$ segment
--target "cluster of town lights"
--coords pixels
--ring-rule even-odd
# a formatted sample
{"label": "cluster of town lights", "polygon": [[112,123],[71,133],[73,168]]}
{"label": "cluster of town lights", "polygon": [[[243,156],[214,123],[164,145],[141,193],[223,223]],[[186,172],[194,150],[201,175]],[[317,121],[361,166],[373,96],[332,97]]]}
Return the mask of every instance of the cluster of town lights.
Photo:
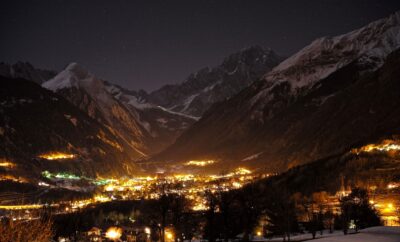
{"label": "cluster of town lights", "polygon": [[394,189],[400,187],[400,183],[396,183],[392,182],[394,183],[389,183],[387,186],[388,189]]}
{"label": "cluster of town lights", "polygon": [[[44,178],[60,183],[64,181],[69,184],[85,180],[92,186],[99,188],[97,194],[91,198],[71,201],[65,201],[49,205],[61,208],[61,213],[69,213],[89,206],[93,204],[107,202],[114,200],[147,199],[158,199],[160,195],[160,189],[165,186],[168,186],[166,193],[183,195],[192,202],[192,211],[203,211],[207,209],[207,203],[204,196],[206,191],[214,192],[223,191],[227,191],[240,188],[244,185],[254,180],[256,176],[250,170],[240,167],[228,173],[220,175],[171,174],[169,175],[148,176],[128,178],[110,179],[91,179],[67,173],[51,173],[45,170],[42,174]],[[0,207],[7,210],[40,209],[45,205],[35,205],[7,206]],[[49,183],[41,182],[40,186],[50,186]],[[181,184],[178,189],[174,184]],[[110,236],[116,231],[111,230]]]}
{"label": "cluster of town lights", "polygon": [[26,204],[24,205],[0,205],[0,209],[11,210],[23,210],[38,209],[43,208],[43,205],[39,204]]}
{"label": "cluster of town lights", "polygon": [[[0,205],[0,209],[9,210],[28,210],[41,209],[46,206],[55,207],[59,207],[62,213],[69,213],[88,206],[92,204],[107,202],[114,200],[144,199],[158,199],[160,195],[160,188],[167,186],[163,192],[182,195],[191,201],[193,211],[203,211],[208,209],[205,193],[206,190],[213,193],[221,191],[227,191],[240,188],[252,181],[258,176],[250,170],[243,167],[239,167],[226,174],[214,175],[175,174],[127,178],[111,179],[91,179],[66,173],[58,173],[54,174],[47,171],[42,173],[43,177],[58,182],[66,181],[70,184],[77,180],[87,179],[88,183],[91,187],[96,187],[96,194],[91,198],[72,201],[66,201],[48,205],[42,204],[8,205]],[[370,200],[371,205],[377,209],[386,220],[396,215],[396,211],[398,211],[398,204],[392,199],[380,199],[375,197],[375,200]],[[107,231],[107,238],[111,240],[119,240],[118,234],[123,232],[114,226]],[[386,185],[385,189],[391,190],[400,188],[400,183],[392,181]],[[165,232],[165,240],[170,240],[169,237],[174,238],[173,232],[169,233]],[[348,195],[349,191],[343,191],[339,194],[342,196]],[[146,234],[150,235],[150,229],[147,230]],[[50,186],[46,182],[44,186]],[[265,174],[268,176],[274,174]],[[8,176],[7,179],[12,179]],[[177,184],[181,186],[174,186]]]}
{"label": "cluster of town lights", "polygon": [[[170,184],[182,183],[182,188],[178,189],[172,188],[167,192],[183,195],[193,202],[192,210],[197,211],[206,210],[207,208],[203,195],[206,190],[213,192],[218,190],[225,191],[241,188],[244,185],[252,181],[255,177],[250,170],[240,167],[227,174],[217,175],[205,175],[183,174],[173,174],[164,176],[125,178],[108,180],[110,181],[102,187],[103,192],[109,196],[114,197],[117,195],[123,199],[137,199],[141,198],[156,199],[159,197],[159,192],[157,188]],[[215,183],[217,181],[220,181],[217,186]]]}
{"label": "cluster of town lights", "polygon": [[0,159],[0,167],[10,168],[14,168],[16,165],[13,163],[3,159]]}
{"label": "cluster of town lights", "polygon": [[185,163],[186,166],[198,166],[202,167],[213,164],[216,162],[213,160],[191,160]]}
{"label": "cluster of town lights", "polygon": [[11,175],[7,174],[3,174],[5,175],[0,175],[0,181],[12,181],[18,183],[27,183],[27,179],[26,179],[22,177],[18,177]]}
{"label": "cluster of town lights", "polygon": [[370,144],[357,149],[353,149],[352,152],[358,154],[362,152],[375,152],[377,151],[382,152],[399,151],[400,149],[400,145],[391,140],[386,140],[379,144]]}
{"label": "cluster of town lights", "polygon": [[76,157],[76,155],[67,153],[57,152],[51,152],[53,153],[48,153],[40,155],[39,154],[39,158],[40,158],[48,160],[59,160],[68,159],[72,159]]}

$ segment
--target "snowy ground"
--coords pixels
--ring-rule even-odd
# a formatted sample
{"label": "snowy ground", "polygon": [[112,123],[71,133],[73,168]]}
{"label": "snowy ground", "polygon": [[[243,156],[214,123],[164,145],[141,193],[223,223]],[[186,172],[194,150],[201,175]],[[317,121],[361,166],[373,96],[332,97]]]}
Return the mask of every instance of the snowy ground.
{"label": "snowy ground", "polygon": [[[296,235],[291,237],[291,241],[304,241],[327,242],[400,242],[400,227],[390,227],[380,226],[366,229],[360,231],[360,233],[354,234],[349,234],[345,236],[342,231],[334,231],[331,235],[328,231],[324,231],[322,236],[317,233],[315,240],[312,240],[311,234],[306,234]],[[282,238],[265,239],[259,237],[255,237],[253,241],[268,241],[273,242],[282,241]]]}
{"label": "snowy ground", "polygon": [[[309,233],[305,233],[307,234],[292,235],[290,239],[292,240],[290,241],[301,241],[310,240],[312,239],[312,235]],[[323,235],[320,235],[319,231],[316,235],[316,239],[328,237],[344,235],[342,231],[334,231],[333,233],[329,233],[329,231],[327,230],[323,232]],[[263,241],[280,242],[282,241],[282,237],[270,239],[260,238],[255,237],[253,241]]]}
{"label": "snowy ground", "polygon": [[316,240],[316,242],[400,242],[400,227],[386,227],[380,226],[382,227],[374,227],[366,229],[361,231],[357,234],[346,235],[346,236],[342,235],[333,237],[324,238]]}

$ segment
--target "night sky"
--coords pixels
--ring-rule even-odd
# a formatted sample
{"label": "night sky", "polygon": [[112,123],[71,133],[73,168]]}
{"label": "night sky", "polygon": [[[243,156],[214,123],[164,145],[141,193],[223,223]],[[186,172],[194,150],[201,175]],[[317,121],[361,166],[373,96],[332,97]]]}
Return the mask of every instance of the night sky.
{"label": "night sky", "polygon": [[25,1],[1,1],[0,12],[0,61],[11,63],[18,61],[28,61],[37,67],[59,71],[70,62],[77,62],[102,78],[132,89],[154,90],[164,84],[182,82],[187,75],[203,67],[217,65],[226,56],[247,46],[256,44],[271,48],[279,54],[289,56],[318,37],[341,34],[362,26],[372,21],[386,16],[400,9],[400,0],[386,1],[379,0],[341,1],[312,0],[300,1],[237,1],[233,0],[207,1],[173,1],[169,0],[149,1],[98,0],[94,1],[71,0]]}

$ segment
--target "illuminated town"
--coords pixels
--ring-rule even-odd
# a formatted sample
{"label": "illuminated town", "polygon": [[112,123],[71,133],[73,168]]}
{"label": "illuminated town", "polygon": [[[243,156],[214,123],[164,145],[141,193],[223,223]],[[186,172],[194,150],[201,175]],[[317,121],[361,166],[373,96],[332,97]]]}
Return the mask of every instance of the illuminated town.
{"label": "illuminated town", "polygon": [[[184,197],[190,201],[191,211],[196,212],[205,212],[209,209],[206,192],[217,193],[226,192],[241,188],[245,185],[264,178],[272,177],[276,174],[259,174],[243,167],[239,167],[230,173],[215,175],[175,174],[158,174],[154,176],[139,176],[131,178],[101,178],[93,179],[68,173],[52,173],[48,171],[41,172],[44,180],[37,184],[44,189],[63,188],[87,191],[93,194],[91,198],[81,199],[76,199],[69,201],[59,201],[54,203],[38,204],[25,204],[21,203],[13,204],[0,204],[0,211],[5,211],[3,216],[10,217],[14,220],[31,220],[37,219],[43,209],[51,210],[54,215],[74,213],[99,204],[115,201],[156,200],[163,194],[175,194]],[[393,182],[386,185],[386,189],[378,189],[374,186],[368,188],[370,203],[379,213],[385,225],[390,226],[399,226],[398,213],[400,206],[400,183]],[[324,211],[331,210],[336,214],[340,214],[340,199],[352,192],[342,184],[341,190],[334,194],[319,193],[315,195],[321,197],[317,202],[319,207],[324,207]],[[116,226],[104,231],[104,235],[98,231],[89,231],[87,236],[97,238],[105,237],[111,239],[119,238],[124,232],[122,228]],[[206,161],[191,161],[190,165],[202,167],[215,162]],[[374,150],[387,151],[382,145],[374,145],[374,149],[361,148],[362,152],[370,152]],[[57,152],[57,159],[69,159],[66,155]],[[173,232],[166,232],[166,241],[172,240]],[[151,233],[147,227],[143,230],[146,235]],[[256,229],[254,235],[261,235],[260,229]],[[299,213],[299,219],[306,219],[304,214]],[[3,179],[16,180],[11,177],[3,177]],[[2,162],[8,166],[12,166],[10,162]],[[82,187],[82,182],[87,185]],[[16,179],[20,182],[26,181]]]}
{"label": "illuminated town", "polygon": [[[38,204],[0,205],[0,209],[11,210],[39,209],[48,206],[54,208],[58,208],[62,207],[62,210],[56,209],[57,213],[72,212],[92,204],[117,200],[158,199],[162,192],[183,195],[193,201],[193,210],[206,210],[205,203],[203,196],[205,191],[209,191],[213,193],[219,191],[227,191],[240,188],[246,184],[257,179],[268,177],[271,174],[253,174],[250,170],[240,167],[229,173],[218,175],[207,175],[177,174],[150,176],[140,176],[133,178],[106,178],[92,179],[67,173],[52,173],[45,171],[42,173],[43,177],[57,185],[51,185],[43,181],[38,183],[39,186],[50,189],[52,188],[61,187],[72,189],[89,190],[94,192],[93,198],[74,201],[68,201],[52,204]],[[78,187],[73,184],[81,181],[87,181],[87,187]],[[58,153],[56,157],[63,157],[57,159],[64,159],[65,155]],[[15,180],[13,177],[3,177],[3,179],[10,179]],[[16,180],[22,182],[22,180]]]}
{"label": "illuminated town", "polygon": [[[46,170],[42,172],[43,179],[38,182],[38,186],[42,187],[43,191],[60,188],[84,192],[91,194],[89,198],[59,201],[45,204],[35,203],[29,204],[21,202],[21,197],[16,197],[4,195],[0,197],[3,201],[0,205],[0,211],[3,211],[3,216],[9,217],[15,220],[33,220],[38,218],[42,210],[50,210],[55,215],[75,213],[83,209],[114,201],[157,200],[163,195],[173,194],[184,197],[190,201],[190,209],[196,213],[206,212],[210,208],[207,199],[207,192],[218,194],[235,190],[261,179],[265,179],[277,175],[271,173],[265,174],[255,172],[243,167],[239,167],[229,172],[222,174],[202,174],[166,173],[143,176],[112,178],[91,178],[79,176],[68,172],[52,173]],[[400,182],[390,182],[384,188],[370,185],[367,189],[370,199],[369,203],[378,211],[383,222],[387,226],[399,226],[400,194]],[[340,200],[351,193],[350,188],[346,187],[342,182],[341,188],[334,194],[316,193],[318,207],[323,207],[325,212],[331,210],[336,214],[340,214]],[[350,153],[358,155],[374,152],[391,152],[399,150],[399,145],[395,142],[386,140],[378,144],[370,144],[357,149],[352,149]],[[96,238],[104,237],[109,239],[118,238],[124,234],[123,229],[117,226],[104,231],[104,235],[98,231],[88,231],[89,235]],[[56,152],[40,156],[40,158],[51,160],[66,160],[74,158],[75,155]],[[212,160],[193,160],[183,164],[186,166],[203,167],[217,163]],[[27,179],[9,175],[0,177],[4,180],[9,180],[21,183],[26,183]],[[16,164],[3,159],[0,166],[9,169],[15,168]],[[299,220],[307,220],[307,214],[299,212]],[[166,240],[172,240],[173,232],[166,232]],[[147,227],[143,230],[146,235],[151,233]],[[256,228],[255,235],[260,234],[262,230]]]}

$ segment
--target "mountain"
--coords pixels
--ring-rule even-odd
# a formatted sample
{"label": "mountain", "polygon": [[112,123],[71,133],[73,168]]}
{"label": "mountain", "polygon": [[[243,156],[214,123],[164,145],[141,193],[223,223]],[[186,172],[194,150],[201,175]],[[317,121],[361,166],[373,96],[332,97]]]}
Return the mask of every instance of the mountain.
{"label": "mountain", "polygon": [[91,117],[101,123],[107,126],[112,133],[125,141],[132,149],[131,157],[139,159],[159,151],[167,145],[173,143],[175,138],[188,126],[195,121],[194,119],[185,115],[177,114],[148,103],[141,103],[139,93],[133,91],[129,91],[118,86],[105,82],[75,63],[71,63],[65,69],[52,79],[42,84],[42,86],[63,96],[73,104],[85,112]]}
{"label": "mountain", "polygon": [[140,158],[146,155],[147,151],[145,141],[148,137],[146,131],[138,121],[136,113],[128,109],[112,96],[107,90],[103,81],[99,79],[79,65],[75,63],[71,63],[62,71],[52,79],[42,84],[42,86],[63,96],[74,105],[89,115],[90,117],[107,126],[110,131],[125,141],[131,147],[132,151],[131,157]]}
{"label": "mountain", "polygon": [[192,116],[199,117],[214,103],[222,101],[232,96],[251,84],[255,80],[259,79],[262,75],[269,71],[279,63],[282,59],[277,54],[270,49],[265,49],[259,46],[251,46],[231,55],[225,59],[221,65],[213,68],[204,68],[195,73],[190,75],[183,83],[172,85],[167,85],[151,93],[146,96],[149,102],[156,104],[172,111],[187,114]]}
{"label": "mountain", "polygon": [[12,65],[5,63],[0,63],[0,76],[12,78],[21,78],[23,79],[32,81],[36,83],[40,84],[54,77],[57,73],[53,71],[37,69],[27,62],[18,62]]}
{"label": "mountain", "polygon": [[189,76],[187,80],[181,84],[173,85],[167,85],[149,94],[144,91],[133,91],[100,79],[76,63],[72,63],[52,79],[41,85],[46,88],[60,94],[76,106],[85,111],[89,116],[106,125],[116,134],[132,146],[138,154],[132,154],[136,158],[143,158],[157,153],[174,143],[177,137],[200,117],[212,104],[226,99],[237,93],[278,64],[281,58],[269,49],[264,49],[258,46],[254,46],[244,49],[226,58],[221,65],[211,69],[206,68]]}
{"label": "mountain", "polygon": [[[108,128],[77,108],[61,96],[48,90],[33,82],[21,79],[12,79],[5,77],[0,77],[0,164],[0,180],[6,179],[17,180],[27,180],[39,178],[44,170],[48,170],[52,172],[68,172],[88,176],[120,174],[127,174],[136,170],[135,166],[131,157],[131,148],[124,140],[117,136]],[[55,154],[65,154],[61,159],[51,159]]]}
{"label": "mountain", "polygon": [[143,91],[134,91],[125,89],[117,85],[111,84],[106,82],[105,84],[108,92],[128,109],[136,113],[140,124],[142,125],[151,137],[150,154],[157,153],[171,144],[172,144],[179,135],[197,120],[197,118],[192,116],[177,112],[171,111],[163,107],[150,103],[144,98],[147,94]]}
{"label": "mountain", "polygon": [[178,162],[196,159],[212,159],[219,160],[221,165],[230,165],[235,163],[266,167],[271,170],[281,171],[291,167],[337,153],[350,148],[355,145],[371,141],[382,136],[399,133],[398,125],[400,121],[399,109],[400,97],[398,91],[400,74],[398,70],[400,60],[398,51],[386,57],[400,47],[400,13],[398,12],[386,18],[376,21],[362,28],[343,35],[330,38],[326,37],[318,39],[281,63],[263,77],[233,97],[210,108],[199,121],[181,135],[174,145],[154,157],[153,161],[160,160]]}

